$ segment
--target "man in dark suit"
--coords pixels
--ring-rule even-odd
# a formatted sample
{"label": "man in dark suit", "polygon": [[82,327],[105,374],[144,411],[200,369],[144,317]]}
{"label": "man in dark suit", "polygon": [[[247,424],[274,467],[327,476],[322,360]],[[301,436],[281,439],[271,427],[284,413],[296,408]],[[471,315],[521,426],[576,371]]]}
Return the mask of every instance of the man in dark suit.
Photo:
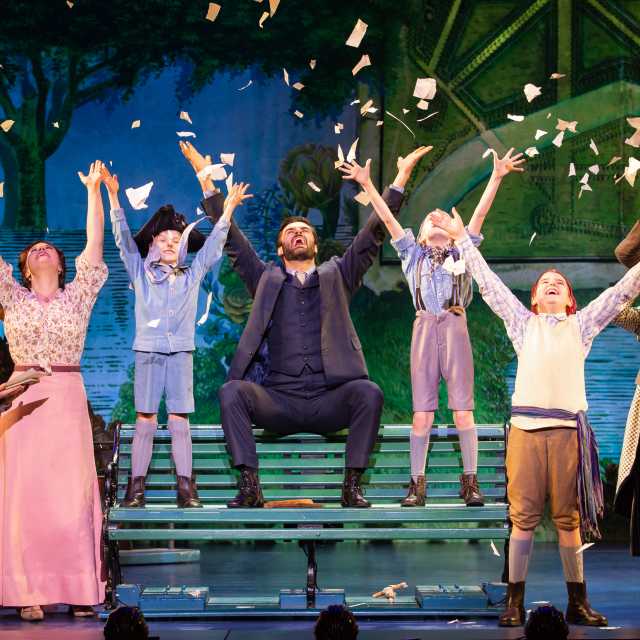
{"label": "man in dark suit", "polygon": [[[251,424],[281,434],[305,432],[330,433],[349,426],[345,458],[346,469],[341,500],[344,507],[370,507],[359,485],[376,438],[383,404],[383,393],[369,378],[360,343],[349,313],[349,303],[362,283],[362,278],[378,253],[386,232],[376,214],[372,213],[342,257],[335,257],[316,267],[315,260],[318,248],[316,231],[305,217],[290,217],[283,220],[277,239],[277,251],[282,264],[266,263],[261,260],[244,234],[232,220],[225,251],[255,301],[228,373],[228,380],[219,391],[223,429],[235,466],[240,469],[239,493],[228,507],[262,507],[264,502],[258,476],[258,460]],[[404,187],[416,162],[427,152],[420,148],[398,162],[398,175],[384,196],[391,210],[397,213],[402,202]],[[219,215],[212,184],[202,177],[201,184],[205,197],[203,207],[215,222]],[[189,144],[180,147],[200,177],[208,162]]]}

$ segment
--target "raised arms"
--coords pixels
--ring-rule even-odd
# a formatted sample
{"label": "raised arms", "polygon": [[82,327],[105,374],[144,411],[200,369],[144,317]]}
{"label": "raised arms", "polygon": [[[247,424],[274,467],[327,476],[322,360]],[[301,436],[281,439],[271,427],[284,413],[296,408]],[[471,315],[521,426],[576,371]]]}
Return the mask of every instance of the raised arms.
{"label": "raised arms", "polygon": [[87,220],[86,224],[87,242],[83,253],[90,264],[94,266],[101,265],[103,258],[104,230],[104,213],[102,200],[100,190],[100,185],[103,179],[102,173],[103,163],[97,160],[91,164],[87,176],[78,171],[78,176],[87,189]]}

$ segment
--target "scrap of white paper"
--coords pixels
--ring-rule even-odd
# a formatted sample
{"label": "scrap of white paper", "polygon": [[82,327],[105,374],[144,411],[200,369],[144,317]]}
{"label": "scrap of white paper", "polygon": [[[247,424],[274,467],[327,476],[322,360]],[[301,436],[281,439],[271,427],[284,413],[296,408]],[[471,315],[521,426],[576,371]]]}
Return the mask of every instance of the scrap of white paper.
{"label": "scrap of white paper", "polygon": [[334,168],[337,168],[344,164],[345,160],[344,154],[340,144],[337,149],[338,160],[334,161]]}
{"label": "scrap of white paper", "polygon": [[198,180],[203,180],[209,178],[214,181],[224,180],[228,176],[223,164],[210,164],[201,169],[197,174]]}
{"label": "scrap of white paper", "polygon": [[343,128],[341,125],[341,123],[336,123],[334,126],[334,133],[338,136],[341,132]]}
{"label": "scrap of white paper", "polygon": [[563,131],[568,130],[576,134],[576,127],[578,123],[577,121],[566,121],[559,118],[557,120],[556,130]]}
{"label": "scrap of white paper", "polygon": [[360,107],[360,111],[361,115],[365,115],[369,109],[369,108],[373,106],[373,99],[370,99],[365,102],[365,104]]}
{"label": "scrap of white paper", "polygon": [[414,138],[416,137],[415,133],[399,118],[392,113],[388,111],[385,111],[385,113],[397,121],[405,127],[411,134]]}
{"label": "scrap of white paper", "polygon": [[586,191],[592,191],[592,189],[590,185],[588,184],[583,184],[581,187],[578,198],[579,197],[580,198],[583,192]]}
{"label": "scrap of white paper", "polygon": [[70,9],[73,8],[74,4],[73,2],[70,2],[70,0],[66,0],[66,3],[67,5]]}
{"label": "scrap of white paper", "polygon": [[587,184],[589,179],[589,173],[585,173],[581,179],[580,178],[580,183],[583,184]]}
{"label": "scrap of white paper", "polygon": [[186,121],[190,124],[193,124],[188,112],[184,111],[180,111],[179,118],[182,120]]}
{"label": "scrap of white paper", "polygon": [[359,204],[363,206],[367,206],[369,205],[371,200],[368,194],[364,191],[360,191],[355,197],[354,195],[354,200],[358,202]]}
{"label": "scrap of white paper", "polygon": [[273,17],[277,10],[280,3],[280,0],[269,0],[270,12],[270,16]]}
{"label": "scrap of white paper", "polygon": [[542,137],[548,133],[549,132],[539,129],[537,129],[534,137],[536,141]]}
{"label": "scrap of white paper", "polygon": [[351,101],[349,106],[353,106],[353,105],[361,103],[359,99],[355,99]]}
{"label": "scrap of white paper", "polygon": [[589,166],[588,169],[592,174],[597,175],[599,174],[600,169],[598,164],[596,164]]}
{"label": "scrap of white paper", "polygon": [[379,120],[376,122],[376,126],[378,126],[378,127],[383,125],[384,123],[384,121],[383,120]]}
{"label": "scrap of white paper", "polygon": [[265,22],[268,17],[269,19],[270,13],[266,11],[265,10],[259,20],[258,26],[259,24],[259,28],[263,29],[264,22]]}
{"label": "scrap of white paper", "polygon": [[421,122],[432,117],[433,116],[437,115],[439,112],[432,112],[432,113],[423,118],[417,119],[417,122]]}
{"label": "scrap of white paper", "polygon": [[209,3],[207,13],[205,17],[208,20],[212,22],[216,20],[221,9],[221,5],[214,3]]}
{"label": "scrap of white paper", "polygon": [[465,261],[463,257],[458,260],[456,262],[450,254],[442,264],[442,268],[447,271],[455,275],[460,275],[464,273],[466,268]]}
{"label": "scrap of white paper", "polygon": [[345,44],[351,47],[358,48],[360,45],[366,33],[368,25],[360,19],[358,19],[350,35]]}
{"label": "scrap of white paper", "polygon": [[352,144],[347,155],[346,160],[351,163],[356,159],[357,147],[359,139],[360,138],[356,138],[354,142]]}
{"label": "scrap of white paper", "polygon": [[152,181],[137,188],[126,188],[125,193],[133,209],[138,210],[148,208],[146,202],[154,183]]}
{"label": "scrap of white paper", "polygon": [[316,192],[321,192],[321,188],[316,185],[313,181],[308,181],[307,184],[310,188]]}
{"label": "scrap of white paper", "polygon": [[0,198],[3,198],[4,196],[4,181],[0,182]]}
{"label": "scrap of white paper", "polygon": [[596,144],[593,139],[590,139],[590,149],[592,150],[595,155],[599,155],[599,152],[597,147]]}
{"label": "scrap of white paper", "polygon": [[521,115],[507,114],[507,118],[513,121],[517,122],[521,122],[525,119],[525,115]]}
{"label": "scrap of white paper", "polygon": [[233,173],[230,173],[227,177],[225,181],[226,189],[227,189],[227,193],[228,195],[233,186]]}
{"label": "scrap of white paper", "polygon": [[196,137],[196,135],[194,132],[188,131],[177,131],[176,134],[180,137],[184,137],[182,138],[189,137]]}
{"label": "scrap of white paper", "polygon": [[213,296],[213,292],[209,290],[206,303],[205,310],[203,314],[197,322],[197,325],[201,326],[205,323],[208,318],[212,301]]}
{"label": "scrap of white paper", "polygon": [[313,70],[316,68],[317,60],[315,59],[310,59],[309,63],[309,67]]}
{"label": "scrap of white paper", "polygon": [[547,119],[551,118],[551,114],[552,116],[551,112],[549,112],[546,117],[546,119]]}
{"label": "scrap of white paper", "polygon": [[531,83],[527,83],[524,87],[523,91],[528,102],[530,102],[541,94],[541,87],[535,85]]}
{"label": "scrap of white paper", "polygon": [[222,164],[225,164],[233,167],[235,158],[235,153],[221,153],[220,156],[220,160]]}
{"label": "scrap of white paper", "polygon": [[535,238],[537,234],[537,232],[534,232],[531,237],[529,241],[529,247],[531,246],[533,241]]}
{"label": "scrap of white paper", "polygon": [[300,82],[296,82],[291,86],[295,89],[299,91],[301,91],[305,86],[304,84]]}
{"label": "scrap of white paper", "polygon": [[252,85],[252,80],[249,80],[248,83],[238,89],[238,91],[242,91],[246,89],[250,86]]}
{"label": "scrap of white paper", "polygon": [[199,216],[205,215],[203,214],[205,213],[199,206],[197,207],[196,208],[196,214]]}
{"label": "scrap of white paper", "polygon": [[304,116],[304,114],[298,110],[296,110],[295,112],[294,110],[294,115],[299,118],[302,119]]}
{"label": "scrap of white paper", "polygon": [[287,86],[290,86],[289,77],[289,75],[286,69],[287,68],[283,68],[283,77],[284,81]]}
{"label": "scrap of white paper", "polygon": [[569,166],[569,171],[568,176],[571,177],[576,175],[576,172],[575,165],[572,161]]}
{"label": "scrap of white paper", "polygon": [[364,54],[359,61],[352,70],[352,75],[355,76],[361,69],[371,65],[370,57],[366,54]]}
{"label": "scrap of white paper", "polygon": [[562,144],[564,135],[564,130],[562,130],[556,135],[552,141],[552,144],[559,148]]}
{"label": "scrap of white paper", "polygon": [[437,87],[435,78],[417,78],[414,89],[413,96],[423,100],[432,100],[436,93]]}
{"label": "scrap of white paper", "polygon": [[429,107],[429,102],[423,99],[421,99],[416,105],[418,109],[427,111]]}
{"label": "scrap of white paper", "polygon": [[459,621],[458,619],[454,619],[449,621],[446,623],[450,625],[453,624],[458,623]]}
{"label": "scrap of white paper", "polygon": [[555,72],[550,75],[550,79],[556,80],[561,78],[566,77],[566,74],[563,74]]}
{"label": "scrap of white paper", "polygon": [[640,161],[639,161],[632,157],[630,157],[629,160],[628,165],[625,169],[624,175],[626,180],[632,187],[634,186],[637,173],[640,168]]}
{"label": "scrap of white paper", "polygon": [[139,128],[141,125],[141,120],[134,120],[131,125],[131,129]]}
{"label": "scrap of white paper", "polygon": [[410,109],[404,108],[402,110],[404,115],[405,115],[410,112]]}
{"label": "scrap of white paper", "polygon": [[161,321],[160,319],[152,319],[154,320],[150,320],[147,324],[147,326],[153,328],[157,328],[159,325]]}
{"label": "scrap of white paper", "polygon": [[59,128],[59,123],[58,121],[54,121],[52,124],[54,128]]}
{"label": "scrap of white paper", "polygon": [[621,157],[617,156],[613,156],[609,162],[607,166],[609,166],[617,162],[622,159]]}
{"label": "scrap of white paper", "polygon": [[492,539],[490,542],[490,544],[493,555],[498,556],[496,557],[501,557],[501,555],[497,549]]}
{"label": "scrap of white paper", "polygon": [[532,157],[539,155],[539,153],[536,147],[532,146],[527,148],[524,152],[527,156]]}
{"label": "scrap of white paper", "polygon": [[591,542],[593,543],[586,543],[577,549],[576,554],[577,555],[584,552],[584,551],[588,549],[592,546],[594,546],[595,543]]}

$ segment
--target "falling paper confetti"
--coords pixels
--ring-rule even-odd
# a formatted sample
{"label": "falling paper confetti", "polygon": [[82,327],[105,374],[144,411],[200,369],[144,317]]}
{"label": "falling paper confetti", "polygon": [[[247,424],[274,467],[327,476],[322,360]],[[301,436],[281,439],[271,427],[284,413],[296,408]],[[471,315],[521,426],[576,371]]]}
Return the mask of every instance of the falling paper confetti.
{"label": "falling paper confetti", "polygon": [[58,121],[54,121],[52,124],[54,128],[59,128],[59,123]]}
{"label": "falling paper confetti", "polygon": [[136,188],[126,188],[125,193],[133,209],[138,210],[148,208],[146,202],[154,183],[152,181],[140,187]]}
{"label": "falling paper confetti", "polygon": [[5,133],[9,131],[16,121],[8,119],[0,123],[0,127]]}
{"label": "falling paper confetti", "polygon": [[238,89],[238,91],[242,91],[246,89],[250,86],[252,85],[252,80],[249,80],[247,84]]}
{"label": "falling paper confetti", "polygon": [[72,7],[73,9],[74,3],[69,1],[70,0],[66,0],[66,2],[67,6],[71,9]]}
{"label": "falling paper confetti", "polygon": [[159,325],[161,321],[160,319],[154,319],[147,322],[147,326],[153,328],[157,328]]}
{"label": "falling paper confetti", "polygon": [[524,87],[523,91],[528,102],[530,102],[541,94],[541,88],[528,82]]}
{"label": "falling paper confetti", "polygon": [[304,116],[304,114],[298,110],[296,110],[295,112],[294,110],[294,115],[299,118],[302,119]]}
{"label": "falling paper confetti", "polygon": [[628,165],[625,169],[624,176],[627,181],[632,187],[634,186],[637,172],[640,168],[640,161],[639,161],[632,157],[630,157],[629,160]]}
{"label": "falling paper confetti", "polygon": [[373,99],[369,99],[365,104],[361,106],[360,111],[361,115],[365,115],[369,109],[373,104]]}
{"label": "falling paper confetti", "polygon": [[131,129],[139,128],[141,125],[141,120],[134,120],[131,125]]}
{"label": "falling paper confetti", "polygon": [[351,47],[358,48],[360,45],[366,33],[368,25],[360,19],[358,19],[354,27],[352,32],[346,42],[346,45]]}
{"label": "falling paper confetti", "polygon": [[199,206],[197,207],[196,208],[196,214],[199,216],[205,215],[203,214],[205,213]]}
{"label": "falling paper confetti", "polygon": [[566,77],[566,74],[563,74],[555,72],[550,75],[550,79],[555,80],[562,79],[560,78]]}
{"label": "falling paper confetti", "polygon": [[633,135],[625,140],[625,144],[636,148],[640,147],[640,117],[632,117],[627,119],[628,124],[636,130]]}
{"label": "falling paper confetti", "polygon": [[263,29],[263,25],[267,18],[269,18],[270,14],[269,12],[265,11],[262,15],[258,22],[259,28]]}
{"label": "falling paper confetti", "polygon": [[313,71],[316,67],[317,62],[316,59],[311,59],[309,62],[309,66]]}
{"label": "falling paper confetti", "polygon": [[269,0],[270,11],[270,15],[272,18],[275,14],[279,6],[280,2],[280,0]]}
{"label": "falling paper confetti", "polygon": [[305,86],[304,84],[300,82],[296,82],[291,86],[295,89],[299,91],[301,91]]}
{"label": "falling paper confetti", "polygon": [[345,127],[340,123],[336,123],[334,126],[334,133],[337,135],[339,135],[343,129]]}
{"label": "falling paper confetti", "polygon": [[336,168],[344,164],[345,160],[344,154],[340,144],[339,146],[338,144],[337,154],[338,156],[338,160],[334,162],[335,168]]}
{"label": "falling paper confetti", "polygon": [[208,318],[213,297],[213,292],[209,290],[207,297],[205,308],[205,310],[203,314],[197,322],[197,325],[201,326],[205,323]]}
{"label": "falling paper confetti", "polygon": [[547,135],[548,132],[540,129],[537,129],[537,130],[534,137],[536,141],[545,135]]}
{"label": "falling paper confetti", "polygon": [[434,112],[421,119],[417,119],[417,122],[421,122],[432,117],[433,116],[437,115],[440,112]]}
{"label": "falling paper confetti", "polygon": [[586,184],[582,184],[578,197],[580,198],[583,192],[586,191],[592,191],[592,189],[588,183],[584,183]]}
{"label": "falling paper confetti", "polygon": [[571,177],[576,175],[576,172],[575,165],[572,161],[569,166],[569,171],[568,176]]}
{"label": "falling paper confetti", "polygon": [[4,181],[2,182],[0,182],[0,198],[3,198],[4,196]]}
{"label": "falling paper confetti", "polygon": [[354,99],[354,100],[350,102],[350,106],[354,106],[353,105],[361,103],[359,99]]}
{"label": "falling paper confetti", "polygon": [[352,144],[346,158],[347,162],[353,163],[356,158],[356,151],[359,139],[360,138],[356,138],[354,142]]}
{"label": "falling paper confetti", "polygon": [[461,275],[465,273],[466,267],[464,257],[454,261],[454,259],[450,254],[442,264],[442,268],[447,271],[451,273],[455,276],[457,275]]}
{"label": "falling paper confetti", "polygon": [[551,114],[552,116],[551,112],[549,112],[546,117],[546,119],[547,119],[551,118]]}
{"label": "falling paper confetti", "polygon": [[496,557],[501,557],[501,555],[497,549],[492,539],[490,542],[490,544],[493,555],[498,556]]}
{"label": "falling paper confetti", "polygon": [[204,180],[208,178],[214,181],[224,180],[228,176],[223,164],[210,164],[201,169],[197,174],[198,180]]}
{"label": "falling paper confetti", "polygon": [[596,144],[593,139],[590,139],[590,144],[589,146],[595,155],[599,155],[599,152],[597,147]]}
{"label": "falling paper confetti", "polygon": [[359,204],[363,206],[367,206],[369,205],[371,200],[369,195],[364,191],[360,191],[355,197],[354,195],[354,200],[358,202]]}
{"label": "falling paper confetti", "polygon": [[520,122],[521,122],[525,119],[525,115],[521,115],[507,114],[507,118],[513,121]]}
{"label": "falling paper confetti", "polygon": [[580,183],[583,184],[587,184],[589,179],[589,174],[587,173],[586,172],[580,180]]}
{"label": "falling paper confetti", "polygon": [[184,111],[180,111],[179,118],[182,120],[186,121],[190,124],[193,124],[188,112]]}
{"label": "falling paper confetti", "polygon": [[404,115],[405,115],[410,112],[410,109],[404,108],[402,110]]}
{"label": "falling paper confetti", "polygon": [[421,99],[416,105],[418,109],[424,110],[428,110],[429,106],[429,102],[423,99]]}
{"label": "falling paper confetti", "polygon": [[176,133],[179,137],[183,137],[183,138],[187,137],[191,137],[195,138],[196,136],[197,135],[193,132],[189,131],[177,131]]}
{"label": "falling paper confetti", "polygon": [[591,542],[593,543],[586,543],[577,549],[576,554],[577,555],[584,552],[584,551],[588,549],[592,546],[594,546],[595,543]]}
{"label": "falling paper confetti", "polygon": [[207,13],[205,17],[208,20],[212,22],[216,20],[221,9],[221,5],[214,3],[209,3]]}
{"label": "falling paper confetti", "polygon": [[226,189],[227,189],[227,193],[228,195],[233,186],[233,173],[230,173],[227,177],[225,181]]}
{"label": "falling paper confetti", "polygon": [[539,155],[539,153],[536,147],[532,146],[527,148],[524,152],[527,156],[532,157]]}
{"label": "falling paper confetti", "polygon": [[599,174],[600,169],[598,164],[596,164],[589,166],[588,169],[592,174],[597,175]]}
{"label": "falling paper confetti", "polygon": [[613,156],[609,162],[607,166],[609,166],[617,162],[622,159],[621,157],[617,156]]}
{"label": "falling paper confetti", "polygon": [[385,111],[385,113],[397,121],[405,127],[411,134],[414,138],[416,137],[415,133],[399,118],[392,113],[388,111]]}
{"label": "falling paper confetti", "polygon": [[283,77],[284,81],[287,86],[290,86],[289,77],[289,75],[286,69],[284,67],[283,70]]}
{"label": "falling paper confetti", "polygon": [[383,120],[379,120],[376,122],[376,126],[378,126],[378,127],[383,125],[384,123],[384,121]]}
{"label": "falling paper confetti", "polygon": [[352,75],[355,76],[361,69],[371,65],[370,59],[368,55],[364,54],[360,60],[352,70]]}
{"label": "falling paper confetti", "polygon": [[556,135],[552,141],[552,142],[556,147],[560,148],[562,144],[564,135],[564,130],[562,130]]}
{"label": "falling paper confetti", "polygon": [[563,131],[568,130],[576,134],[577,121],[565,121],[558,118],[557,121],[556,130]]}
{"label": "falling paper confetti", "polygon": [[436,93],[437,86],[435,78],[417,78],[415,86],[413,96],[423,100],[432,100]]}
{"label": "falling paper confetti", "polygon": [[313,181],[310,181],[306,183],[310,188],[316,192],[321,192],[321,188],[316,185]]}
{"label": "falling paper confetti", "polygon": [[235,165],[234,164],[235,157],[235,153],[221,153],[220,155],[220,159],[221,163],[231,166]]}
{"label": "falling paper confetti", "polygon": [[531,237],[529,241],[529,247],[531,246],[533,241],[535,238],[537,234],[537,232],[534,232]]}

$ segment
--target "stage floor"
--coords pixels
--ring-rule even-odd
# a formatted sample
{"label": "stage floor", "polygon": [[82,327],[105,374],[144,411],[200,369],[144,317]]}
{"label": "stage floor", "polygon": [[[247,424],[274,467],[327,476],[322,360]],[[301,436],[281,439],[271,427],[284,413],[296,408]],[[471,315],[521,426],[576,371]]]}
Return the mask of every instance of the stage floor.
{"label": "stage floor", "polygon": [[[499,580],[503,558],[496,557],[487,543],[472,544],[461,542],[433,543],[362,543],[347,542],[318,546],[319,586],[323,588],[345,588],[347,596],[368,594],[391,583],[406,581],[412,589],[415,584],[479,584],[486,580]],[[215,544],[201,546],[201,562],[192,564],[124,567],[124,581],[149,585],[210,585],[216,595],[259,593],[271,596],[282,588],[304,587],[306,562],[302,551],[294,544]],[[601,629],[572,628],[571,638],[640,638],[640,558],[631,558],[626,547],[598,545],[584,552],[590,599],[594,607],[607,614],[612,628]],[[274,640],[294,637],[301,640],[313,640],[313,622],[289,621],[153,621],[149,622],[152,634],[163,640]],[[522,637],[522,629],[498,630],[495,619],[465,619],[452,623],[446,619],[418,621],[375,622],[359,619],[361,639],[368,640],[448,639],[467,638],[490,639]],[[102,622],[73,619],[62,613],[48,615],[43,624],[22,623],[11,609],[0,612],[0,634],[3,640],[49,639],[96,640],[102,638]],[[537,601],[548,600],[564,610],[566,598],[560,562],[556,544],[536,543],[527,586],[527,608],[535,608]]]}

